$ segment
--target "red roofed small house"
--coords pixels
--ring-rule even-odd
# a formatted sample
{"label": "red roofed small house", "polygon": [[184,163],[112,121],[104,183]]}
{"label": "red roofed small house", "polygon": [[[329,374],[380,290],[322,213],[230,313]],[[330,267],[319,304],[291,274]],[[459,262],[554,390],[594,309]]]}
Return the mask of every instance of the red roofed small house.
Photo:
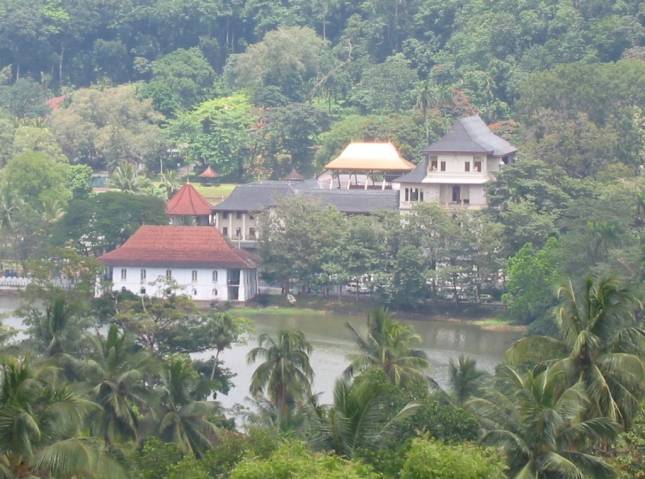
{"label": "red roofed small house", "polygon": [[171,220],[171,224],[186,225],[206,225],[210,224],[211,212],[211,207],[207,200],[189,183],[186,183],[169,199],[166,205],[166,214],[170,216]]}
{"label": "red roofed small house", "polygon": [[210,301],[246,301],[254,297],[258,292],[257,261],[255,256],[231,245],[216,228],[208,226],[160,226],[144,225],[139,228],[122,246],[98,258],[101,262],[110,268],[109,276],[112,281],[112,290],[117,291],[129,291],[135,294],[159,297],[163,296],[171,284],[178,289],[178,293],[189,295],[193,300]]}

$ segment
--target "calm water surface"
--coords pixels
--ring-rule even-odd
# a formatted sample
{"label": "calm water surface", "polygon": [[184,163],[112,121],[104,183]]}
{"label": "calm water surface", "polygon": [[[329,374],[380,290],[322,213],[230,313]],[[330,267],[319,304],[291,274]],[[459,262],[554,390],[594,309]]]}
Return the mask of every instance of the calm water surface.
{"label": "calm water surface", "polygon": [[[322,403],[330,403],[335,381],[348,364],[347,355],[357,351],[346,325],[348,321],[361,332],[365,332],[365,318],[361,316],[347,316],[318,313],[312,313],[307,315],[281,316],[266,314],[248,316],[255,330],[243,343],[234,345],[220,355],[225,365],[236,375],[233,379],[235,386],[229,394],[218,396],[218,400],[227,408],[245,402],[254,365],[248,365],[246,359],[247,352],[256,345],[257,336],[262,333],[275,333],[281,329],[294,328],[302,330],[314,347],[311,363],[315,372],[314,391],[320,392]],[[504,352],[513,341],[520,337],[521,333],[514,331],[491,331],[466,322],[450,320],[413,320],[405,319],[406,323],[413,326],[422,339],[420,347],[427,353],[431,363],[431,376],[443,386],[447,385],[449,360],[464,353],[476,359],[480,368],[491,371],[502,358]],[[20,329],[22,325],[19,319],[10,314],[21,304],[18,296],[0,296],[0,316],[4,315],[3,324]],[[201,358],[210,358],[212,353],[207,352],[194,355]]]}

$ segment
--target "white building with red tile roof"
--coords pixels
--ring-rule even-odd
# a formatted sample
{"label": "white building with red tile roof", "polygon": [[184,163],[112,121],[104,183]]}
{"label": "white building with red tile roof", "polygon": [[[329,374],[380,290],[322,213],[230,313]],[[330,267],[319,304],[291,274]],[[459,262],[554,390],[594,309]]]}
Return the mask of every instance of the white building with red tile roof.
{"label": "white building with red tile roof", "polygon": [[144,225],[139,228],[125,243],[116,249],[101,256],[99,260],[108,267],[113,291],[129,291],[135,294],[162,297],[171,286],[177,289],[177,294],[184,294],[197,301],[246,301],[254,297],[258,292],[257,257],[230,244],[215,227],[203,226],[158,226]]}

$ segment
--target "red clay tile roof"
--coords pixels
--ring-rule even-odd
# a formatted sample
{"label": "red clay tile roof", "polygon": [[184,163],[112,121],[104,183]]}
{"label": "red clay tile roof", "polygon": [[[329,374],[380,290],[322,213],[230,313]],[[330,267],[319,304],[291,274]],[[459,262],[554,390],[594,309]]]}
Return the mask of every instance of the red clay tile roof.
{"label": "red clay tile roof", "polygon": [[150,266],[165,267],[226,268],[257,268],[257,259],[254,255],[233,246],[225,239],[217,229],[211,226],[181,226],[165,225],[161,226],[145,225],[139,228],[122,246],[98,258],[104,264],[112,266]]}
{"label": "red clay tile roof", "polygon": [[199,175],[199,177],[204,178],[215,178],[219,177],[219,174],[213,169],[209,166]]}
{"label": "red clay tile roof", "polygon": [[298,172],[294,167],[291,171],[284,179],[290,181],[300,181],[304,180],[304,176]]}
{"label": "red clay tile roof", "polygon": [[167,203],[166,208],[166,214],[173,216],[199,216],[210,215],[211,211],[211,206],[206,200],[190,183],[186,183],[181,189],[174,194]]}

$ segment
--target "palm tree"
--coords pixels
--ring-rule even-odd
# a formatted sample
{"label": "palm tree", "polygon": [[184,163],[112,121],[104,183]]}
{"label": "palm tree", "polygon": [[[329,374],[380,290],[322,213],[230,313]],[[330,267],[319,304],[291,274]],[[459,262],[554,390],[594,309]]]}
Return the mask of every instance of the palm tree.
{"label": "palm tree", "polygon": [[420,405],[413,403],[409,403],[403,407],[393,411],[387,393],[383,390],[383,385],[369,380],[352,382],[347,378],[339,378],[336,382],[334,393],[334,404],[328,407],[317,407],[313,403],[306,408],[309,437],[314,446],[325,449],[333,449],[337,454],[352,457],[358,448],[379,444],[392,437],[396,430],[395,426],[415,413]]}
{"label": "palm tree", "polygon": [[143,375],[149,359],[143,352],[135,352],[132,344],[128,339],[125,332],[121,333],[115,325],[111,325],[104,340],[100,335],[92,339],[93,352],[91,358],[85,361],[85,369],[92,387],[92,392],[96,401],[102,408],[98,422],[101,434],[106,444],[111,444],[115,438],[138,438],[140,412],[138,408],[144,408],[146,404],[145,398],[141,396]]}
{"label": "palm tree", "polygon": [[414,345],[421,343],[421,337],[414,332],[413,328],[400,322],[394,321],[388,311],[382,308],[369,313],[367,321],[368,331],[366,337],[362,337],[348,322],[347,326],[351,331],[360,350],[359,354],[350,355],[351,362],[344,374],[349,377],[374,367],[382,369],[393,384],[398,385],[419,378],[424,378],[424,372],[430,367],[426,354],[421,350],[413,349]]}
{"label": "palm tree", "polygon": [[169,442],[174,442],[182,452],[195,454],[199,456],[211,445],[217,434],[217,427],[209,421],[209,417],[214,415],[218,410],[217,402],[209,401],[195,400],[199,387],[199,374],[195,371],[189,358],[185,357],[171,357],[168,362],[162,375],[161,406],[162,411],[159,432],[161,438]]}
{"label": "palm tree", "polygon": [[463,404],[469,398],[478,394],[482,385],[482,380],[487,376],[486,372],[478,369],[474,359],[460,355],[456,364],[452,358],[449,362],[449,373],[451,386],[454,397],[459,404]]}
{"label": "palm tree", "polygon": [[168,199],[180,188],[181,181],[176,171],[169,171],[160,174],[160,182],[163,189]]}
{"label": "palm tree", "polygon": [[536,363],[540,366],[556,363],[565,373],[565,377],[570,385],[582,380],[591,401],[589,416],[606,416],[628,427],[638,408],[645,391],[645,366],[642,361],[645,332],[637,323],[634,316],[634,308],[641,303],[614,279],[602,279],[594,282],[592,278],[587,278],[580,296],[570,282],[559,289],[558,294],[561,304],[556,314],[561,340],[542,336],[526,337],[516,342],[507,352],[507,361],[511,364]]}
{"label": "palm tree", "polygon": [[135,168],[131,165],[126,163],[115,168],[110,178],[110,185],[124,192],[137,193],[141,188],[141,181]]}
{"label": "palm tree", "polygon": [[84,419],[91,410],[97,409],[98,405],[80,397],[68,387],[57,382],[55,369],[49,368],[33,368],[29,358],[18,359],[12,358],[4,361],[0,367],[0,441],[2,448],[0,455],[0,476],[6,478],[43,477],[122,477],[122,471],[107,456],[104,450],[93,439],[80,435]]}
{"label": "palm tree", "polygon": [[602,459],[589,453],[589,448],[614,436],[619,428],[618,424],[605,416],[584,420],[584,414],[590,403],[584,384],[579,382],[571,386],[563,385],[561,369],[551,367],[539,373],[529,371],[525,377],[507,365],[498,369],[495,388],[488,389],[482,398],[476,398],[467,402],[467,407],[478,415],[484,428],[483,443],[503,447],[506,451],[510,469],[510,477],[516,479],[576,479],[613,477],[612,470]]}
{"label": "palm tree", "polygon": [[290,408],[293,409],[298,402],[311,394],[311,384],[314,374],[309,361],[309,357],[312,351],[312,347],[301,331],[281,330],[275,339],[266,333],[260,335],[258,339],[258,346],[248,353],[247,360],[249,364],[253,363],[259,358],[265,360],[255,370],[251,379],[250,391],[253,396],[257,396],[265,392],[268,398],[275,406],[278,412],[278,422],[282,427],[287,421]]}

